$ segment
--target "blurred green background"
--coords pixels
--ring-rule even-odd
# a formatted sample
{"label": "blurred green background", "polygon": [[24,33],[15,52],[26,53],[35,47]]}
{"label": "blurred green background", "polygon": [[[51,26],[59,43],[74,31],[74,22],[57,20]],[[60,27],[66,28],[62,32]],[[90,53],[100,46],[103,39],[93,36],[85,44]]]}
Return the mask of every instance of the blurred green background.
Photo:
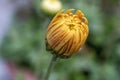
{"label": "blurred green background", "polygon": [[[75,10],[79,9],[83,11],[89,22],[89,30],[90,28],[89,36],[86,43],[83,47],[81,51],[77,54],[68,59],[63,59],[59,60],[57,65],[55,67],[51,74],[50,79],[51,80],[120,80],[120,0],[60,0],[62,3],[63,10],[64,9],[74,8]],[[2,50],[1,48],[2,53],[1,55],[5,58],[13,62],[19,66],[21,68],[26,68],[33,72],[33,73],[41,78],[45,77],[44,76],[52,56],[51,53],[47,52],[45,46],[45,37],[46,29],[47,27],[54,15],[47,15],[49,14],[43,12],[40,8],[41,2],[43,0],[34,0],[28,6],[21,8],[18,9],[16,14],[14,15],[14,19],[11,27],[9,31],[2,44]]]}

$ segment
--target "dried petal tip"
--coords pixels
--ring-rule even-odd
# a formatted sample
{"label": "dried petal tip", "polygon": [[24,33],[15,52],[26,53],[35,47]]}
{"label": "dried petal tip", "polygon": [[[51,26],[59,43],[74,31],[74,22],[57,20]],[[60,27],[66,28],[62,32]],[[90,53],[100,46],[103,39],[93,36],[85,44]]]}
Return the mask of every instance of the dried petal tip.
{"label": "dried petal tip", "polygon": [[68,9],[68,10],[64,12],[60,12],[57,14],[56,15],[51,22],[48,27],[46,35],[46,45],[47,43],[46,47],[59,57],[64,58],[70,57],[71,56],[77,52],[78,52],[78,51],[84,44],[87,38],[89,32],[88,25],[88,21],[86,17],[84,15],[80,10],[77,10],[75,14],[72,13],[73,9]]}

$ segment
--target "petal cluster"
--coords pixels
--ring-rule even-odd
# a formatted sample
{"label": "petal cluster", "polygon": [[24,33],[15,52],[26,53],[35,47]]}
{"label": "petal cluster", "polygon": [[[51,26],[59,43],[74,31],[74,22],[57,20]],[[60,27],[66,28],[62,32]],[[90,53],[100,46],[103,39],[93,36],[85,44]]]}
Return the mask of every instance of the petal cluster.
{"label": "petal cluster", "polygon": [[60,0],[42,0],[41,4],[40,5],[41,8],[43,12],[49,15],[57,13],[62,7],[62,4]]}
{"label": "petal cluster", "polygon": [[58,12],[51,22],[50,23],[48,27],[46,35],[46,39],[47,49],[52,50],[54,54],[55,53],[58,56],[62,58],[70,57],[71,56],[77,52],[78,52],[78,51],[84,44],[87,38],[89,32],[88,25],[88,21],[84,15],[80,10],[77,10],[74,14],[73,11],[72,13],[73,9],[69,9],[66,11],[62,11]]}

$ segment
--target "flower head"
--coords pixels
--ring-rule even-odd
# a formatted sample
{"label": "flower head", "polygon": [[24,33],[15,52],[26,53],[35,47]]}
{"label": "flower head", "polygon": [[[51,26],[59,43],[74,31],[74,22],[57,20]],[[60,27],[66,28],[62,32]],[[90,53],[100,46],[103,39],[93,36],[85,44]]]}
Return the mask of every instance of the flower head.
{"label": "flower head", "polygon": [[62,5],[61,1],[57,0],[43,0],[41,4],[41,7],[42,11],[48,14],[54,14],[58,12],[62,7]]}
{"label": "flower head", "polygon": [[68,9],[68,10],[64,12],[62,11],[58,12],[51,22],[50,23],[47,30],[46,37],[47,49],[51,50],[58,56],[62,58],[70,57],[71,56],[77,52],[78,52],[78,50],[82,47],[85,42],[89,32],[88,27],[88,21],[84,15],[80,10],[77,10],[75,14],[72,13],[73,9]]}

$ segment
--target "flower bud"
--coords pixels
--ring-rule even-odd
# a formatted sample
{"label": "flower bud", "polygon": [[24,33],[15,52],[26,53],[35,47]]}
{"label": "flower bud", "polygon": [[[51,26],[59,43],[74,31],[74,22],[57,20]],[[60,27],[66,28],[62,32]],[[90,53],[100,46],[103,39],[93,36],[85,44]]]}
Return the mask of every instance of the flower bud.
{"label": "flower bud", "polygon": [[62,5],[60,1],[58,0],[43,0],[41,4],[41,8],[43,11],[44,12],[48,14],[54,14],[58,12],[62,7]]}
{"label": "flower bud", "polygon": [[89,32],[88,25],[88,21],[84,15],[80,10],[77,10],[75,14],[72,13],[73,9],[68,9],[68,10],[64,12],[62,11],[58,12],[51,22],[50,23],[47,30],[46,35],[46,42],[47,46],[46,44],[47,49],[53,51],[53,53],[59,57],[64,58],[70,57],[71,56],[77,52],[79,51],[79,50],[84,44],[87,38]]}

